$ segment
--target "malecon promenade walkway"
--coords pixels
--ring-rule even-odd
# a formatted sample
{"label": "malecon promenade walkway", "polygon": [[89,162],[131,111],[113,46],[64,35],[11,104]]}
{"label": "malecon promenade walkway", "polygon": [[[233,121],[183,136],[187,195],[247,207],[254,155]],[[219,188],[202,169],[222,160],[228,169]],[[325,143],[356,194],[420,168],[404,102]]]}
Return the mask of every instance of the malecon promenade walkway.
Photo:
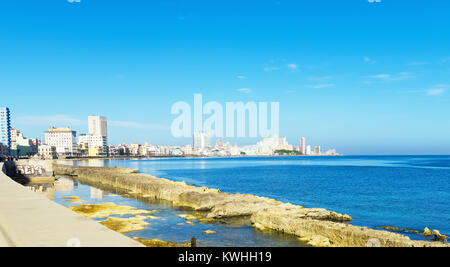
{"label": "malecon promenade walkway", "polygon": [[71,246],[94,247],[143,247],[143,245],[119,233],[113,231],[94,221],[90,220],[83,216],[75,213],[67,208],[53,202],[44,196],[34,192],[17,183],[4,174],[4,164],[0,162],[0,247],[60,247]]}

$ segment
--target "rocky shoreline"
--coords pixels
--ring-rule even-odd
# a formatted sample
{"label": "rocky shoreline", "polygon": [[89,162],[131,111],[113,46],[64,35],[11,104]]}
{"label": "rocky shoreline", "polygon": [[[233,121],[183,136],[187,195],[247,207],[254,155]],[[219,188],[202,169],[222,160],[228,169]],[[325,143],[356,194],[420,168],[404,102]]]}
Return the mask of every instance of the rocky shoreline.
{"label": "rocky shoreline", "polygon": [[140,173],[127,168],[87,167],[54,164],[53,171],[55,175],[64,175],[75,176],[81,182],[106,186],[128,191],[138,196],[159,200],[170,201],[176,206],[186,207],[199,211],[205,212],[207,218],[217,219],[243,217],[248,218],[253,226],[259,229],[270,229],[298,236],[300,240],[312,246],[354,247],[375,246],[399,247],[450,246],[441,242],[414,241],[403,235],[381,230],[375,230],[364,227],[354,226],[348,223],[353,219],[349,216],[318,208],[306,208],[296,205],[285,203],[268,198],[245,194],[232,194],[209,188],[190,185],[183,182],[177,182]]}

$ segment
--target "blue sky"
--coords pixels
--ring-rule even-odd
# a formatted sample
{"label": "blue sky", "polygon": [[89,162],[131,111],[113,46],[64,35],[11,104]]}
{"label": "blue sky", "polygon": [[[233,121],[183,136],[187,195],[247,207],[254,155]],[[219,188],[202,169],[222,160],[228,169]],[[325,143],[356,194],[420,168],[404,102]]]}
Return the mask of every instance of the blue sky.
{"label": "blue sky", "polygon": [[[87,131],[87,115],[96,114],[107,116],[109,123],[109,139],[111,143],[147,142],[157,144],[188,144],[190,139],[175,139],[170,132],[170,125],[175,116],[170,114],[171,105],[178,101],[193,102],[193,93],[203,93],[204,102],[251,101],[280,102],[280,135],[287,137],[289,142],[298,145],[300,136],[305,136],[310,144],[316,144],[348,154],[449,154],[450,146],[450,3],[446,1],[428,0],[383,0],[379,3],[370,3],[366,0],[337,1],[333,0],[285,1],[254,0],[200,1],[83,0],[79,3],[71,3],[66,0],[26,1],[0,1],[0,106],[11,107],[13,127],[21,129],[27,137],[41,138],[50,125],[61,126],[68,124],[80,133]],[[241,145],[255,143],[258,139],[236,139],[231,141]]]}

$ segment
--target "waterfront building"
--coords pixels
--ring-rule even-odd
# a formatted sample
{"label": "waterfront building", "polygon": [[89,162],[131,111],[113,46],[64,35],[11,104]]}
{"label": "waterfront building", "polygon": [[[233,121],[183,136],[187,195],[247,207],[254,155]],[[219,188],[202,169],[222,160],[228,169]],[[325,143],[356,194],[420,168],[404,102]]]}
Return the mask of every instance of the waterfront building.
{"label": "waterfront building", "polygon": [[142,148],[141,150],[141,145],[136,143],[134,144],[130,144],[129,147],[129,153],[133,156],[140,156],[141,154]]}
{"label": "waterfront building", "polygon": [[306,155],[306,141],[305,137],[302,137],[301,139],[300,148],[300,152],[304,155]]}
{"label": "waterfront building", "polygon": [[268,137],[257,143],[256,154],[259,155],[273,155],[275,151],[280,150],[288,150],[292,151],[293,150],[293,146],[289,144],[288,143],[286,137]]}
{"label": "waterfront building", "polygon": [[58,155],[61,156],[73,156],[78,155],[78,152],[76,138],[76,131],[71,130],[68,126],[64,128],[56,128],[52,126],[49,130],[45,132],[45,144],[47,145],[54,146]]}
{"label": "waterfront building", "polygon": [[58,157],[57,156],[56,147],[55,146],[45,145],[39,145],[38,148],[38,155],[39,155],[44,158],[54,159]]}
{"label": "waterfront building", "polygon": [[329,149],[325,154],[327,155],[334,156],[339,155],[335,149]]}
{"label": "waterfront building", "polygon": [[197,151],[201,151],[206,149],[211,148],[211,139],[209,134],[205,132],[195,132],[193,135],[193,149]]}
{"label": "waterfront building", "polygon": [[193,153],[193,149],[191,145],[187,145],[185,146],[184,146],[180,149],[183,151],[184,155],[192,155]]}
{"label": "waterfront building", "polygon": [[118,153],[118,155],[123,156],[128,156],[130,155],[130,151],[129,147],[123,144],[122,144],[117,147]]}
{"label": "waterfront building", "polygon": [[33,139],[27,138],[24,137],[22,132],[19,130],[11,128],[10,130],[11,146],[10,150],[10,154],[17,157],[24,156],[30,156],[34,155],[38,153],[38,143],[37,139]]}
{"label": "waterfront building", "polygon": [[90,157],[94,157],[103,156],[103,148],[101,147],[89,147],[88,150],[88,156]]}
{"label": "waterfront building", "polygon": [[[107,137],[107,121],[106,117],[101,116],[97,116],[91,115],[93,116],[88,116],[88,126],[89,134],[83,134],[79,142],[86,142],[89,144],[89,148],[95,148],[99,151],[98,156],[107,156],[109,153]],[[96,148],[101,147],[101,150]]]}
{"label": "waterfront building", "polygon": [[9,151],[11,147],[11,140],[10,131],[11,127],[10,122],[10,112],[9,108],[5,107],[0,107],[0,143],[5,144],[8,150],[7,154],[9,154]]}
{"label": "waterfront building", "polygon": [[307,146],[306,147],[306,155],[311,155],[311,146],[309,145]]}
{"label": "waterfront building", "polygon": [[[78,138],[78,145],[87,144],[88,148],[95,148],[98,153],[99,154],[95,156],[106,156],[108,155],[108,151],[109,149],[107,144],[107,140],[106,136],[97,135],[89,134],[80,134]],[[99,148],[101,149],[96,149]]]}
{"label": "waterfront building", "polygon": [[176,148],[172,150],[171,153],[172,156],[183,156],[183,153],[181,149],[180,148]]}
{"label": "waterfront building", "polygon": [[219,150],[223,149],[224,145],[222,140],[221,139],[217,139],[219,140],[216,140],[215,149],[218,149]]}
{"label": "waterfront building", "polygon": [[320,155],[321,151],[320,153],[320,146],[315,146],[314,149],[314,154],[316,155]]}

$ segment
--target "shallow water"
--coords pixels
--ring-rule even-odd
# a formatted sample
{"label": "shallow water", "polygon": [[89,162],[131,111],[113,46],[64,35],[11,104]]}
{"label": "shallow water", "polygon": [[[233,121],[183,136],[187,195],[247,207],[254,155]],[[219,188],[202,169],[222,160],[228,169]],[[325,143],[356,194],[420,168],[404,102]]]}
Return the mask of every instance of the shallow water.
{"label": "shallow water", "polygon": [[[78,206],[84,204],[100,204],[110,202],[119,205],[124,205],[146,210],[160,210],[162,211],[152,214],[157,219],[144,219],[150,224],[144,230],[125,233],[128,237],[138,237],[148,239],[158,239],[166,241],[175,242],[181,244],[190,241],[194,235],[197,240],[197,246],[266,246],[270,247],[281,246],[305,246],[295,236],[272,232],[264,232],[253,228],[240,222],[222,221],[203,223],[195,221],[193,226],[188,224],[176,225],[187,221],[177,216],[183,214],[194,214],[193,211],[180,209],[172,206],[168,203],[154,202],[153,203],[145,200],[138,200],[131,197],[124,197],[117,192],[113,193],[80,183],[68,177],[58,177],[58,181],[55,185],[51,184],[33,184],[28,186],[34,191],[41,192],[51,199],[58,203],[67,207]],[[66,197],[79,197],[84,203],[76,204]],[[206,235],[202,233],[208,229],[218,233]],[[100,221],[107,219],[105,218],[93,218],[93,220]],[[119,216],[123,218],[133,217],[129,215]],[[119,217],[116,214],[111,217]]]}
{"label": "shallow water", "polygon": [[[251,158],[183,158],[159,159],[66,161],[67,164],[98,166],[117,166],[135,169],[155,176],[207,187],[218,188],[222,191],[234,193],[248,193],[308,207],[318,207],[348,214],[353,217],[352,224],[379,229],[385,225],[422,231],[426,227],[440,230],[441,233],[450,235],[450,156],[345,156],[343,157],[273,157]],[[422,240],[423,236],[408,232],[404,232],[413,239]]]}

